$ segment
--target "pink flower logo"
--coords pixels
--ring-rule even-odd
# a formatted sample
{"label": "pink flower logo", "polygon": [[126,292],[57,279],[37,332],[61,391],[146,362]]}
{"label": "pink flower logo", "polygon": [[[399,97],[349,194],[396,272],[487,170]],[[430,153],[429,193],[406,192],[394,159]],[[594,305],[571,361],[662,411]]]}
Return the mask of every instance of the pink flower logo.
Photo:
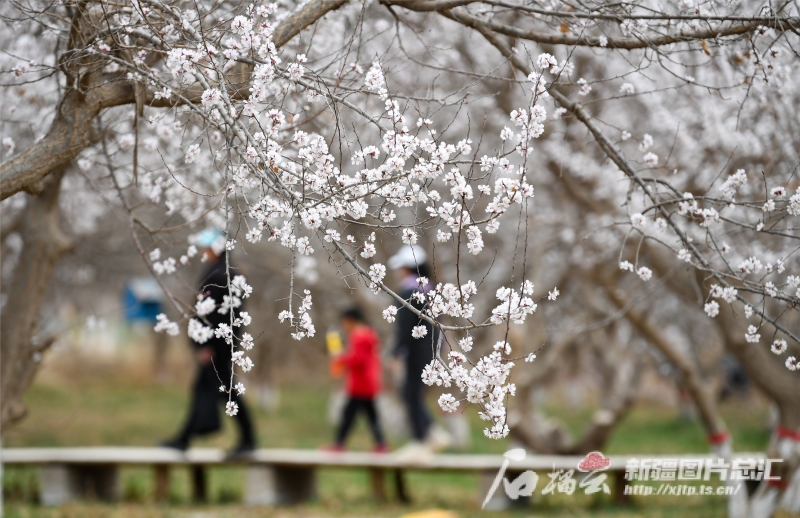
{"label": "pink flower logo", "polygon": [[596,471],[608,468],[610,464],[610,459],[604,456],[599,452],[591,452],[579,463],[578,468],[579,471],[586,472]]}

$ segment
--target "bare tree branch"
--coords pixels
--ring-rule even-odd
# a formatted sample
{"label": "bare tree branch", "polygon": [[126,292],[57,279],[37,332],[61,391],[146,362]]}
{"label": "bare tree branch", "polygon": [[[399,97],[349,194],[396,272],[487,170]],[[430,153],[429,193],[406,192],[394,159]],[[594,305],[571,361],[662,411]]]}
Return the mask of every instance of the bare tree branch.
{"label": "bare tree branch", "polygon": [[571,46],[606,47],[629,50],[662,46],[680,42],[697,41],[714,38],[746,34],[752,32],[760,26],[768,26],[773,28],[790,30],[800,27],[800,19],[793,18],[788,20],[758,21],[752,21],[740,23],[730,23],[720,27],[713,27],[691,31],[684,31],[653,38],[605,38],[605,42],[599,37],[574,36],[567,34],[553,33],[549,34],[521,28],[489,20],[484,21],[459,9],[453,9],[443,14],[465,25],[476,29],[480,26],[497,33],[540,43]]}
{"label": "bare tree branch", "polygon": [[273,41],[276,47],[280,47],[284,45],[304,29],[317,21],[330,11],[337,9],[345,4],[348,0],[311,0],[283,20],[273,34]]}

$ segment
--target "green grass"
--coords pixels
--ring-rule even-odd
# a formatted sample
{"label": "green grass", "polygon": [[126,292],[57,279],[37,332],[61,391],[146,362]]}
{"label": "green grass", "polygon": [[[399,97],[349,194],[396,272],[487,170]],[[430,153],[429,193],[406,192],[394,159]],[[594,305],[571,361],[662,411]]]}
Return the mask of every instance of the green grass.
{"label": "green grass", "polygon": [[[25,397],[30,412],[23,422],[5,432],[4,445],[8,447],[41,446],[78,446],[111,445],[150,446],[175,433],[185,417],[189,396],[187,387],[129,384],[91,383],[73,387],[59,387],[47,384],[35,384]],[[326,417],[330,387],[291,387],[282,389],[280,407],[272,414],[250,404],[255,416],[259,442],[264,447],[315,448],[331,442],[333,430]],[[635,407],[623,420],[603,452],[611,454],[705,453],[708,447],[704,431],[697,420],[679,420],[676,412],[668,407]],[[721,408],[731,431],[738,451],[762,451],[769,440],[766,407],[752,406],[741,403],[728,403]],[[486,440],[482,434],[482,424],[471,410],[466,410],[472,421],[473,453],[503,453],[507,448],[507,442]],[[561,420],[574,432],[578,432],[591,422],[591,410],[554,407],[547,411]],[[220,436],[197,441],[196,445],[227,447],[235,443],[235,426],[232,420],[224,418],[225,430]],[[351,449],[368,449],[372,443],[364,423],[360,422],[349,442]]]}
{"label": "green grass", "polygon": [[[233,468],[211,469],[209,483],[211,504],[198,507],[189,503],[189,474],[183,469],[172,469],[172,493],[169,505],[153,504],[152,471],[144,467],[122,470],[123,502],[116,505],[76,504],[50,510],[34,505],[37,492],[36,472],[30,469],[12,468],[4,472],[7,517],[33,518],[124,517],[178,517],[207,518],[265,516],[287,517],[338,516],[401,516],[412,511],[433,508],[451,509],[461,516],[487,516],[480,511],[478,475],[451,473],[407,473],[407,484],[414,501],[412,505],[378,504],[372,499],[367,472],[355,470],[321,470],[319,474],[319,499],[311,504],[288,509],[245,508],[238,504],[244,485],[244,470]],[[25,398],[30,410],[25,421],[5,433],[5,447],[121,445],[150,446],[173,434],[184,420],[188,396],[188,388],[119,381],[92,381],[68,387],[42,383],[34,385]],[[316,448],[332,441],[332,428],[326,417],[330,386],[283,387],[280,406],[273,414],[254,407],[259,443],[263,447]],[[712,517],[725,516],[725,500],[721,497],[638,497],[630,507],[616,507],[607,496],[539,496],[547,477],[541,473],[535,506],[538,516],[655,517],[689,516]],[[702,453],[708,450],[703,430],[697,421],[681,421],[671,409],[637,407],[627,416],[603,451],[608,454]],[[732,431],[737,450],[759,451],[767,445],[766,409],[726,403],[722,410]],[[473,452],[500,454],[508,448],[508,442],[487,440],[473,411]],[[576,432],[590,422],[591,411],[553,408],[549,412],[563,421]],[[197,442],[197,446],[231,447],[237,438],[232,420],[226,419],[224,434]],[[368,449],[372,444],[364,422],[359,424],[348,445],[353,449]],[[525,510],[490,514],[498,517],[526,515]]]}

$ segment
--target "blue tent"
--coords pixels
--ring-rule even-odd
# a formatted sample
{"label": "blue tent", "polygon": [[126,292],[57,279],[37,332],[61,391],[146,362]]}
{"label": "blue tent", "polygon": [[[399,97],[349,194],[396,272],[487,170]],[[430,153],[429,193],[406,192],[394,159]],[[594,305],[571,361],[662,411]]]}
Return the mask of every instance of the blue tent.
{"label": "blue tent", "polygon": [[155,323],[157,315],[163,312],[163,308],[164,294],[157,282],[151,277],[138,277],[132,279],[126,283],[123,295],[123,305],[125,317],[129,322],[138,321],[143,321]]}

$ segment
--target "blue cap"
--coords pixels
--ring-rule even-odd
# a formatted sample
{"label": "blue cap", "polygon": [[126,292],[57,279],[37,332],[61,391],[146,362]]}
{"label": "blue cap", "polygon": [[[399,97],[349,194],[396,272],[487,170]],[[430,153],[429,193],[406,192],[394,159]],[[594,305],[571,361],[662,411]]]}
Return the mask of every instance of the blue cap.
{"label": "blue cap", "polygon": [[213,227],[209,227],[197,234],[195,239],[196,245],[202,248],[210,248],[220,237],[224,237],[224,233],[218,229]]}

